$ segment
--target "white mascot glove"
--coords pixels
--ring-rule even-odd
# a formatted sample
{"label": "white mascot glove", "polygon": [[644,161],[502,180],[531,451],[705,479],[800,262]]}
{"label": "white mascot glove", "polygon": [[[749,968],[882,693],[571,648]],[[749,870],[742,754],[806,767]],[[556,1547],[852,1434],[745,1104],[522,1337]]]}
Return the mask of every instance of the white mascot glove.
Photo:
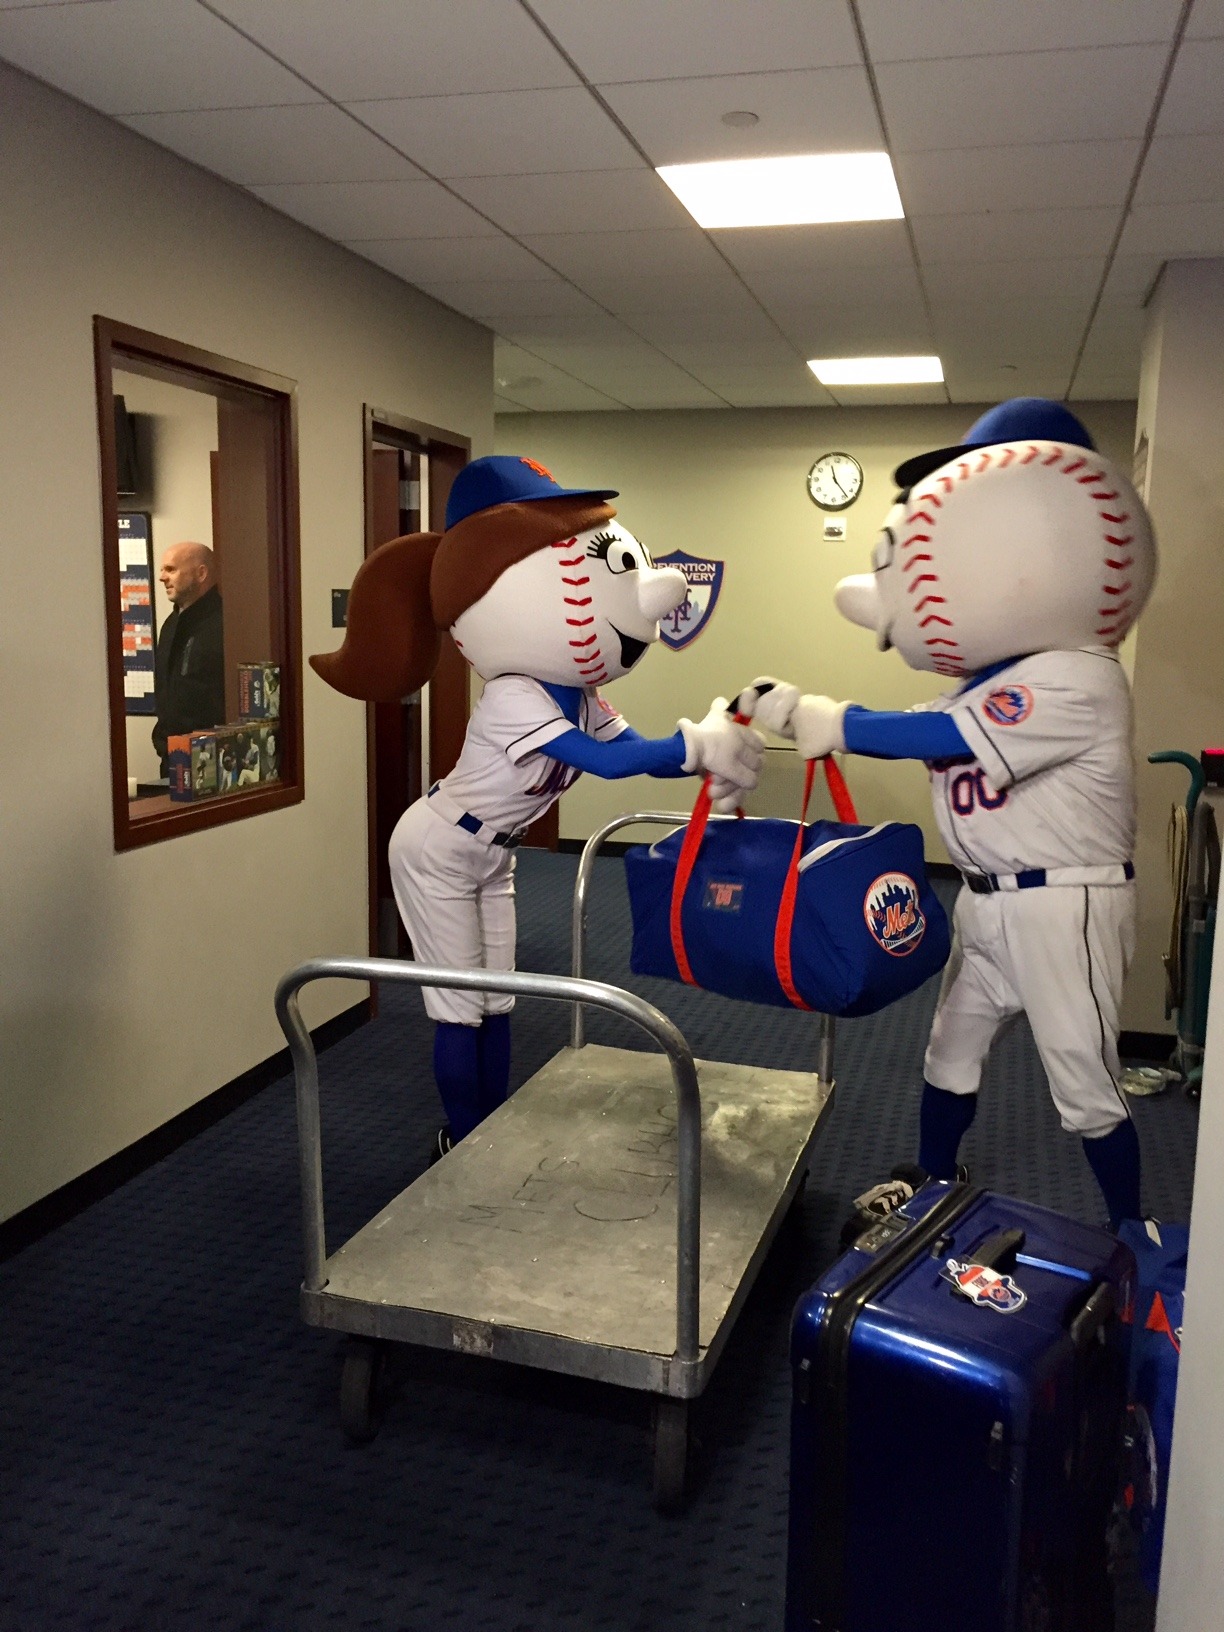
{"label": "white mascot glove", "polygon": [[712,776],[710,782],[711,810],[716,815],[734,815],[742,808],[746,794],[749,790],[725,777]]}
{"label": "white mascot glove", "polygon": [[845,752],[844,717],[850,703],[837,701],[827,696],[805,694],[798,699],[791,718],[792,733],[799,753],[805,760],[821,758],[834,751]]}
{"label": "white mascot glove", "polygon": [[791,718],[800,696],[798,687],[769,676],[760,676],[737,698],[737,708],[740,713],[754,720],[757,725],[787,739],[794,739]]}
{"label": "white mascot glove", "polygon": [[687,773],[702,772],[724,779],[747,792],[756,788],[763,759],[764,741],[755,731],[736,722],[727,712],[726,698],[715,698],[706,716],[698,723],[683,718],[677,723],[685,745],[685,757],[681,768]]}

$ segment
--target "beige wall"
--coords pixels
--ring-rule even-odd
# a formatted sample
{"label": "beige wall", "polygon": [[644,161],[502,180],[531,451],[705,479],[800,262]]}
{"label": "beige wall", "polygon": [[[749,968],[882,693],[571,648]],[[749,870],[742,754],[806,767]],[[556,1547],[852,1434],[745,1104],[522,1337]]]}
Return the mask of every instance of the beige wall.
{"label": "beige wall", "polygon": [[[282,1046],[270,1004],[277,976],[311,953],[364,951],[367,940],[364,712],[307,673],[305,687],[306,802],[295,808],[117,856],[112,843],[99,486],[91,320],[97,312],[298,380],[304,652],[331,648],[330,588],[349,584],[362,554],[362,402],[469,434],[477,454],[491,450],[492,364],[489,333],[123,128],[14,72],[0,67],[0,251],[4,347],[0,429],[0,605],[6,610],[0,674],[0,841],[5,889],[0,925],[0,1217],[8,1216],[129,1143]],[[352,1003],[359,991],[340,986],[314,989],[304,1007],[312,1025]]]}
{"label": "beige wall", "polygon": [[[149,465],[139,473],[148,490],[132,500],[120,500],[120,508],[150,509],[154,559],[154,626],[159,631],[171,609],[157,574],[166,549],[176,542],[193,541],[212,547],[212,500],[210,454],[218,444],[216,398],[208,393],[116,369],[112,376],[115,394],[123,396],[127,412],[141,415],[142,454]],[[160,760],[152,745],[153,716],[132,714],[126,719],[128,775],[142,782],[156,782],[160,776]]]}
{"label": "beige wall", "polygon": [[[652,735],[671,731],[679,714],[699,716],[714,696],[766,672],[876,708],[903,708],[946,687],[937,677],[915,674],[894,653],[878,654],[872,635],[845,622],[832,607],[832,586],[846,573],[869,570],[869,552],[893,495],[892,470],[912,453],[956,442],[979,410],[954,407],[666,412],[503,416],[497,421],[497,451],[525,453],[546,463],[563,483],[618,487],[620,519],[658,555],[677,549],[727,562],[721,600],[707,628],[681,653],[658,647],[608,693],[638,729]],[[946,859],[933,825],[927,776],[921,766],[855,759],[847,775],[863,819],[905,818],[923,826],[932,858]],[[641,779],[612,783],[585,776],[561,802],[561,836],[583,837],[608,816],[633,808],[683,808],[692,786]],[[845,515],[849,528],[842,544],[822,541],[823,516],[806,494],[806,473],[820,453],[836,449],[851,452],[864,467],[864,492]],[[793,751],[770,752],[754,812],[796,815],[801,778]],[[1076,406],[1101,446],[1130,468],[1134,404],[1091,403]]]}
{"label": "beige wall", "polygon": [[[1140,909],[1140,945],[1164,948],[1172,904],[1165,842],[1170,805],[1184,800],[1188,778],[1179,768],[1147,766],[1148,752],[1176,747],[1195,753],[1224,736],[1224,570],[1224,261],[1176,262],[1167,268],[1151,305],[1145,343],[1136,436],[1148,441],[1146,492],[1160,547],[1160,573],[1140,630],[1135,669],[1136,739],[1139,760],[1140,840],[1137,856]],[[1127,1024],[1137,1029],[1165,1029],[1163,972],[1157,954],[1139,962],[1129,983]]]}
{"label": "beige wall", "polygon": [[[1224,260],[1170,264],[1152,303],[1145,345],[1138,426],[1149,442],[1147,493],[1162,549],[1161,575],[1141,632],[1136,664],[1137,732],[1140,751],[1175,746],[1192,751],[1221,741],[1224,716],[1224,571]],[[1224,1581],[1224,1398],[1219,1357],[1224,1350],[1224,1208],[1215,1156],[1224,1149],[1224,944],[1217,929],[1201,1107],[1186,1308],[1158,1624],[1161,1632],[1195,1632],[1220,1625]],[[1187,777],[1177,768],[1144,767],[1141,777],[1141,935],[1166,934],[1168,905],[1163,837],[1168,806],[1184,797]],[[1161,1012],[1159,978],[1149,978],[1138,994],[1153,1022]]]}

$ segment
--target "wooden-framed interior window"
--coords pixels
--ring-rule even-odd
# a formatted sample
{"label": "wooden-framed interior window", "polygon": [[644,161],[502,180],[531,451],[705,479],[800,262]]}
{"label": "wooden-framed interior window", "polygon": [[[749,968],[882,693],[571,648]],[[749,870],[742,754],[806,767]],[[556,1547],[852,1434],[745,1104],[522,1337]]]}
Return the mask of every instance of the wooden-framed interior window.
{"label": "wooden-framed interior window", "polygon": [[102,317],[94,318],[115,846],[120,851],[294,804],[303,798],[299,539],[295,381]]}

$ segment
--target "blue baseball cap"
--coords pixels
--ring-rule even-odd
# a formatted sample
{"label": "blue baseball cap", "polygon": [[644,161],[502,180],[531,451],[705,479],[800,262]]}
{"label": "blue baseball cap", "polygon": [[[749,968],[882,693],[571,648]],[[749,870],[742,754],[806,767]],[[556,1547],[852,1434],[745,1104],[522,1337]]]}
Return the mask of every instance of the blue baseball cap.
{"label": "blue baseball cap", "polygon": [[606,500],[619,496],[617,490],[562,487],[541,463],[525,456],[499,455],[480,458],[466,465],[455,478],[449,493],[444,526],[449,529],[473,514],[502,504],[572,497]]}
{"label": "blue baseball cap", "polygon": [[960,444],[918,455],[902,463],[894,473],[894,482],[903,491],[960,454],[987,446],[1022,440],[1061,442],[1095,451],[1095,445],[1086,428],[1062,402],[1037,397],[1023,397],[1009,400],[988,410],[975,421]]}

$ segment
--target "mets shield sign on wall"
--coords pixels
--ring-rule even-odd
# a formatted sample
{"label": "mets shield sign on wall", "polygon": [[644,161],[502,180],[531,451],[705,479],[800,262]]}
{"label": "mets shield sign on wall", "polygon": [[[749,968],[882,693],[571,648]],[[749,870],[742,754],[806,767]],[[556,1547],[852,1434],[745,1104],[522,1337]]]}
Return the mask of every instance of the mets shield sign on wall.
{"label": "mets shield sign on wall", "polygon": [[675,650],[681,649],[693,641],[707,625],[720,595],[725,562],[706,558],[695,558],[682,551],[654,558],[657,566],[679,568],[688,582],[688,594],[684,602],[661,620],[660,633],[665,644]]}

